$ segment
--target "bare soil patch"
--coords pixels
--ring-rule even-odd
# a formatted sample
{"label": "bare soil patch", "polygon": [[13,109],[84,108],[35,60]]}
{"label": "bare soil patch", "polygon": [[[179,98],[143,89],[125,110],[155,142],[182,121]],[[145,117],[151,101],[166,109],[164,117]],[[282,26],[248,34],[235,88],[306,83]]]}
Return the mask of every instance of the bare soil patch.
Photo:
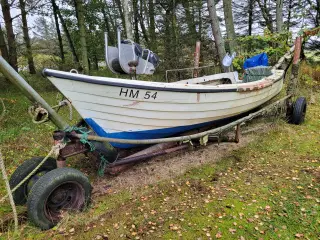
{"label": "bare soil patch", "polygon": [[93,187],[93,198],[111,192],[118,192],[123,190],[127,190],[131,191],[142,186],[153,184],[163,180],[170,179],[183,174],[187,171],[192,168],[210,163],[214,163],[231,154],[232,151],[240,148],[255,140],[256,136],[260,133],[269,131],[273,127],[271,123],[256,123],[249,126],[242,127],[242,135],[239,143],[225,142],[219,143],[210,143],[205,147],[199,147],[194,149],[190,149],[186,151],[178,152],[157,157],[150,160],[136,165],[116,176],[111,176],[107,175],[102,178],[98,178],[92,183]]}

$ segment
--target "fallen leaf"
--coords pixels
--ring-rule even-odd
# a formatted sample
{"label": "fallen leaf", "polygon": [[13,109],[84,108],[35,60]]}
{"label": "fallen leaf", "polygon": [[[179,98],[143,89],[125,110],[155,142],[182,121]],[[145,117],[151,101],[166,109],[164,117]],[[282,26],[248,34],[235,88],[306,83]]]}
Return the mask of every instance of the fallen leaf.
{"label": "fallen leaf", "polygon": [[294,237],[298,238],[302,238],[304,235],[305,234],[298,233],[294,235],[296,236]]}
{"label": "fallen leaf", "polygon": [[218,239],[222,237],[222,236],[221,232],[219,232],[214,236]]}
{"label": "fallen leaf", "polygon": [[266,211],[269,212],[271,211],[271,207],[267,205],[265,208]]}

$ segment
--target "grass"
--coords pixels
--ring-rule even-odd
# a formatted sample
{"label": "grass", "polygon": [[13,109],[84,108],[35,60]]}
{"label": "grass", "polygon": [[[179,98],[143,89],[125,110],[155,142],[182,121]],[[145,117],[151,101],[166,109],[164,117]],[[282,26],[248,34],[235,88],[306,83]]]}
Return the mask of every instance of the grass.
{"label": "grass", "polygon": [[[271,131],[255,135],[255,140],[244,147],[233,151],[218,162],[187,170],[185,174],[150,185],[144,185],[133,191],[110,188],[110,193],[94,198],[91,208],[80,214],[67,216],[65,220],[52,230],[42,232],[27,221],[20,225],[19,235],[15,236],[12,231],[13,226],[9,223],[9,231],[0,233],[0,238],[41,239],[49,238],[60,239],[164,239],[306,239],[318,239],[320,226],[320,171],[319,167],[320,157],[319,147],[320,143],[320,92],[313,92],[316,99],[315,104],[309,105],[306,121],[303,125],[298,126],[279,121]],[[6,92],[1,90],[1,98],[4,98],[8,111],[4,121],[0,123],[0,142],[9,174],[25,159],[38,155],[46,155],[52,144],[51,136],[54,126],[50,123],[34,126],[26,112],[29,102],[17,91],[9,87]],[[95,172],[87,169],[89,165],[81,162],[77,159],[72,159],[71,164],[89,174],[92,180],[96,181]],[[56,93],[48,84],[45,98],[52,104],[56,103]],[[3,220],[11,211],[7,202],[0,206],[0,216]],[[0,182],[0,196],[5,195],[4,184]],[[18,210],[23,213],[26,209],[22,207]],[[69,113],[66,111],[61,113],[66,117]]]}

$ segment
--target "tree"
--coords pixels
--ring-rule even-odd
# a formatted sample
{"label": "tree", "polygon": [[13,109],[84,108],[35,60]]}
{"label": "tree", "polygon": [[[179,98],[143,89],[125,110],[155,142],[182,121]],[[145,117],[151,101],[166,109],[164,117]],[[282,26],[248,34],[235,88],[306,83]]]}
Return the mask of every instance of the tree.
{"label": "tree", "polygon": [[274,32],[273,25],[273,21],[271,13],[271,11],[270,7],[267,6],[267,0],[257,0],[259,6],[261,10],[262,15],[265,21],[265,23],[269,31],[272,33]]}
{"label": "tree", "polygon": [[155,18],[154,5],[153,0],[149,0],[149,24],[150,22],[149,28],[150,44],[150,48],[154,51],[158,50],[157,49],[156,39],[155,24]]}
{"label": "tree", "polygon": [[60,54],[61,60],[63,64],[65,60],[64,51],[62,39],[59,23],[58,16],[58,10],[54,0],[51,0],[51,4],[53,9],[53,13],[55,22],[56,30],[58,38]]}
{"label": "tree", "polygon": [[8,1],[9,0],[1,0],[1,4],[3,16],[5,23],[6,30],[7,34],[8,52],[8,57],[9,63],[17,72],[18,70],[17,53],[17,49],[16,44],[15,35],[13,31],[13,20],[11,16],[10,9],[10,5]]}
{"label": "tree", "polygon": [[132,0],[133,7],[134,23],[134,41],[139,44],[140,43],[139,30],[139,13],[138,0]]}
{"label": "tree", "polygon": [[36,72],[35,66],[32,53],[30,37],[29,36],[29,32],[27,20],[26,4],[24,0],[19,0],[19,3],[21,12],[22,22],[23,36],[26,46],[26,55],[28,62],[29,70],[30,74],[35,74]]}
{"label": "tree", "polygon": [[190,11],[190,5],[189,0],[185,1],[182,1],[182,5],[184,9],[186,22],[187,24],[189,33],[192,37],[196,39],[197,35],[196,29],[196,25],[194,19],[194,17],[192,11]]}
{"label": "tree", "polygon": [[207,5],[209,13],[212,31],[215,41],[216,46],[218,53],[220,63],[222,70],[224,70],[223,67],[222,61],[226,54],[225,49],[224,40],[223,40],[219,24],[219,20],[217,15],[216,8],[214,1],[215,0],[207,0]]}
{"label": "tree", "polygon": [[[101,4],[101,10],[103,15],[104,23],[104,29],[107,31],[108,35],[108,40],[112,46],[113,45],[114,45],[116,41],[114,36],[117,30],[116,29],[115,25],[114,25],[112,20],[110,16],[107,12],[109,12],[107,8],[106,4]],[[112,35],[111,32],[112,34],[110,24],[112,25],[113,33]]]}
{"label": "tree", "polygon": [[229,45],[230,53],[232,53],[234,52],[235,44],[235,34],[233,18],[232,11],[232,1],[230,0],[223,0],[223,5],[225,21],[227,34],[228,41]]}
{"label": "tree", "polygon": [[2,28],[0,24],[0,48],[2,57],[8,62],[9,62],[9,55],[7,47],[5,40],[4,34]]}
{"label": "tree", "polygon": [[248,3],[248,35],[252,35],[252,31],[253,19],[253,12],[255,0],[249,0]]}
{"label": "tree", "polygon": [[144,10],[143,0],[140,0],[140,12],[139,19],[140,25],[142,32],[143,36],[148,47],[150,47],[149,37],[148,34],[147,30],[145,26],[145,19],[143,17],[143,8]]}
{"label": "tree", "polygon": [[283,0],[277,0],[276,7],[276,28],[277,32],[281,32],[282,31],[283,19]]}
{"label": "tree", "polygon": [[88,53],[86,39],[86,28],[84,18],[84,13],[83,4],[84,4],[82,0],[75,0],[75,6],[78,18],[78,23],[80,35],[81,48],[82,58],[82,66],[85,74],[89,74],[89,70]]}
{"label": "tree", "polygon": [[126,35],[128,39],[133,39],[133,35],[131,19],[131,8],[128,0],[123,0],[123,9],[125,24],[125,29]]}
{"label": "tree", "polygon": [[[127,29],[126,27],[126,23],[124,11],[123,12],[122,7],[121,0],[115,0],[115,2],[117,6],[121,19],[123,29],[126,30]],[[125,34],[127,34],[127,32],[125,31]],[[129,37],[126,35],[127,39]]]}
{"label": "tree", "polygon": [[79,59],[77,54],[70,34],[66,24],[62,15],[59,8],[56,3],[55,0],[51,0],[53,7],[54,8],[55,8],[57,14],[63,27],[64,32],[66,36],[67,40],[69,44],[70,49],[73,56],[73,60],[75,64],[79,67]]}

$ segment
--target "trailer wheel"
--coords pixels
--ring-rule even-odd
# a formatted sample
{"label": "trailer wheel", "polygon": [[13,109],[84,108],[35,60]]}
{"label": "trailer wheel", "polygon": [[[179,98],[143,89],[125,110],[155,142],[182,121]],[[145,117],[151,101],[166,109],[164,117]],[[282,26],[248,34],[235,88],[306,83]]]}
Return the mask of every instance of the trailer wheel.
{"label": "trailer wheel", "polygon": [[36,182],[30,192],[27,204],[28,217],[32,221],[39,227],[44,230],[49,229],[56,225],[63,217],[66,212],[71,211],[80,211],[87,207],[90,201],[91,193],[91,186],[89,180],[84,174],[77,170],[72,168],[58,168],[45,175]]}
{"label": "trailer wheel", "polygon": [[[23,184],[14,192],[13,191],[13,196],[14,200],[17,205],[22,205],[26,203],[28,195],[32,187],[43,175],[52,170],[57,168],[56,161],[54,158],[48,158],[46,162],[40,167],[36,173]],[[27,160],[22,163],[14,172],[11,176],[9,182],[11,190],[12,189],[20,183],[24,178],[30,174],[33,170],[44,158],[45,157],[34,157],[32,158]]]}
{"label": "trailer wheel", "polygon": [[291,119],[291,123],[297,125],[299,125],[303,123],[304,122],[307,108],[307,104],[306,99],[305,97],[299,97],[295,102],[293,108]]}

